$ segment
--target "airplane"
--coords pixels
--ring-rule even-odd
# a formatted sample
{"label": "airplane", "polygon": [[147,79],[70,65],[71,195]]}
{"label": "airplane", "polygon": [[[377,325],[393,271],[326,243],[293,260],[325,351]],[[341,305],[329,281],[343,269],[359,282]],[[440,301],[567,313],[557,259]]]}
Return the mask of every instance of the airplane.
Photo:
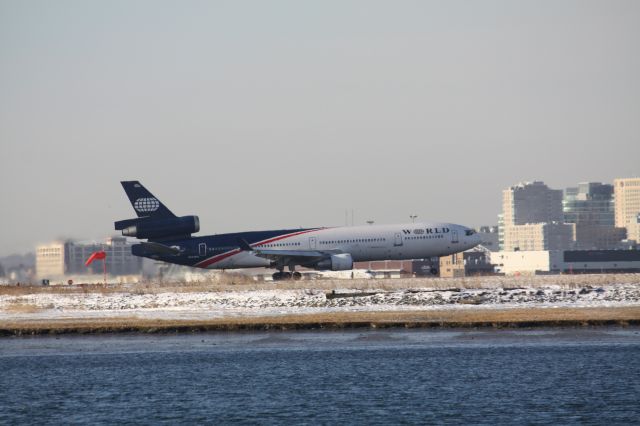
{"label": "airplane", "polygon": [[290,279],[299,280],[303,276],[294,269],[298,266],[318,270],[340,271],[353,269],[354,262],[388,260],[407,260],[449,255],[474,247],[480,243],[480,236],[471,228],[450,223],[414,223],[391,225],[374,225],[335,227],[322,227],[242,232],[200,236],[192,236],[200,230],[199,216],[177,216],[173,213],[138,181],[121,181],[122,185],[136,213],[138,218],[115,221],[115,229],[121,231],[123,236],[146,240],[131,246],[133,255],[185,266],[208,269],[272,268],[278,270],[273,275],[274,280]]}

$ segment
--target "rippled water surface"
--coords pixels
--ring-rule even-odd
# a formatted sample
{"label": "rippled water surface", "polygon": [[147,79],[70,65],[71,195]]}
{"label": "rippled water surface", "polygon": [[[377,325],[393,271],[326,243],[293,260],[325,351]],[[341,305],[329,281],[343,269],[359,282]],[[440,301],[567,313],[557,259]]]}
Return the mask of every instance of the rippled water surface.
{"label": "rippled water surface", "polygon": [[640,418],[640,330],[636,328],[468,331],[429,331],[395,330],[390,331],[237,333],[233,334],[89,336],[0,339],[0,424],[136,423],[288,423],[329,424],[452,423],[517,424],[568,423],[626,424],[637,423]]}

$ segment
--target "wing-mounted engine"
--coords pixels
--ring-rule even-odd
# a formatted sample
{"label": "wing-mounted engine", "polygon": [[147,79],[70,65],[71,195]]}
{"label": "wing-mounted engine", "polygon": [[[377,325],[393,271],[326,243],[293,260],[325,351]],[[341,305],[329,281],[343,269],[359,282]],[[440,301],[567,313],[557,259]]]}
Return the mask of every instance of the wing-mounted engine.
{"label": "wing-mounted engine", "polygon": [[317,270],[329,270],[336,271],[349,270],[353,269],[353,261],[352,256],[348,253],[343,253],[341,254],[334,254],[327,258],[317,263],[314,267]]}
{"label": "wing-mounted engine", "polygon": [[198,216],[182,216],[184,217],[158,218],[144,217],[119,221],[114,224],[116,230],[121,230],[123,236],[135,237],[141,239],[160,240],[188,236],[199,231],[200,228]]}

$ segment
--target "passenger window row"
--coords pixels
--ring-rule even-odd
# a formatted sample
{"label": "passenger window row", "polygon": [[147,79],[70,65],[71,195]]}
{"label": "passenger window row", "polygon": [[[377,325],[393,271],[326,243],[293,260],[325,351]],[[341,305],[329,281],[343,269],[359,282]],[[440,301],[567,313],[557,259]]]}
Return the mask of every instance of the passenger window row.
{"label": "passenger window row", "polygon": [[382,242],[386,241],[386,238],[369,238],[367,239],[358,239],[340,240],[322,241],[319,243],[324,244],[335,244],[352,243],[356,243],[377,242]]}
{"label": "passenger window row", "polygon": [[299,242],[292,242],[288,243],[284,243],[264,244],[260,246],[262,247],[286,247],[295,246],[299,246],[302,244]]}

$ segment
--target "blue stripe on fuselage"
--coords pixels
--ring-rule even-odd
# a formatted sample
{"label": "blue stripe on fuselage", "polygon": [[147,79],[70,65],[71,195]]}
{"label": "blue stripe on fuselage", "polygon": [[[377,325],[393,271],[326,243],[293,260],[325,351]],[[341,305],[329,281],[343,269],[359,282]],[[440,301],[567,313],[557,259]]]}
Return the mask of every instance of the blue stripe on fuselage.
{"label": "blue stripe on fuselage", "polygon": [[[269,230],[267,231],[253,231],[213,235],[166,241],[161,244],[172,247],[180,247],[182,253],[175,255],[163,255],[151,253],[145,253],[141,247],[132,250],[135,255],[187,266],[193,266],[207,259],[239,248],[239,240],[242,239],[252,245],[267,240],[291,234],[295,234],[317,230],[323,228],[301,228],[299,229]],[[206,244],[206,256],[201,256],[199,252],[199,247],[202,243]]]}

